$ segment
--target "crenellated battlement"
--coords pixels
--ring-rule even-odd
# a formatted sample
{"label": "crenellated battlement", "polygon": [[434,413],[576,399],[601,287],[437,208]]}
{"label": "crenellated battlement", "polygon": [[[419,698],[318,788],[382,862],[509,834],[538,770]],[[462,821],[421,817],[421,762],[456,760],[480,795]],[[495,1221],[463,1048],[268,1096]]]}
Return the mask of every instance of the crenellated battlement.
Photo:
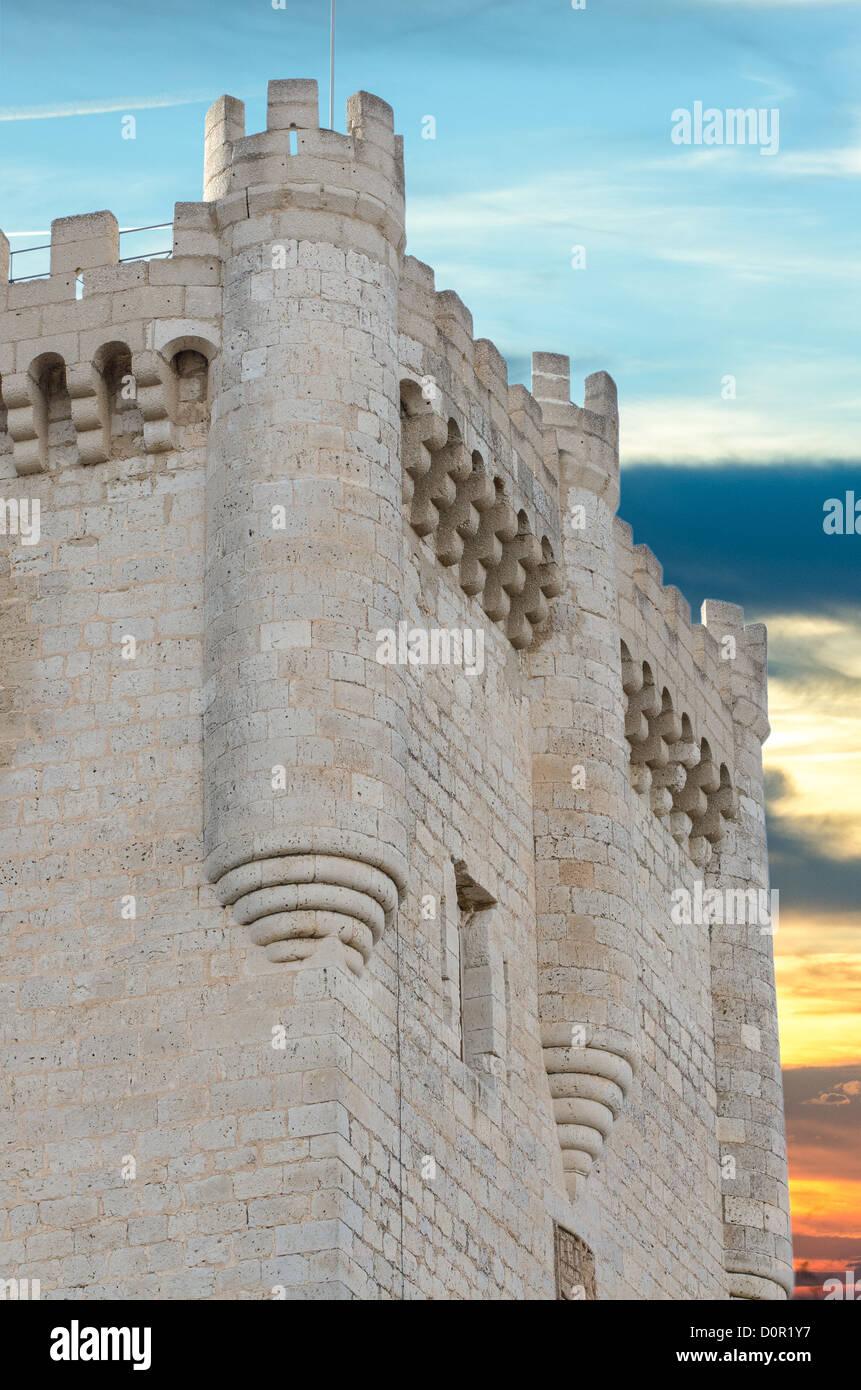
{"label": "crenellated battlement", "polygon": [[118,223],[112,212],[102,212],[54,220],[51,229],[49,276],[20,283],[0,282],[0,408],[5,409],[11,476],[49,473],[58,467],[89,466],[128,455],[130,446],[143,455],[164,452],[177,446],[175,431],[186,419],[182,376],[189,371],[180,354],[194,352],[208,364],[217,353],[221,332],[221,266],[211,209],[207,204],[176,203],[171,258],[118,262]]}
{"label": "crenellated battlement", "polygon": [[403,139],[395,133],[392,107],[368,92],[357,92],[347,100],[347,135],[320,126],[318,84],[313,79],[270,80],[267,97],[267,130],[246,136],[244,102],[227,94],[218,99],[207,112],[205,135],[204,198],[208,201],[224,198],[239,188],[312,182],[322,174],[330,179],[334,162],[346,187],[359,180],[371,182],[367,192],[388,193],[387,178],[403,191]]}
{"label": "crenellated battlement", "polygon": [[474,338],[472,314],[457,294],[450,290],[436,291],[434,269],[410,257],[405,257],[401,279],[399,303],[400,359],[416,384],[434,386],[471,427],[507,473],[511,485],[529,494],[546,528],[558,539],[560,535],[557,450],[536,397],[520,384],[509,384],[507,362],[491,340]]}
{"label": "crenellated battlement", "polygon": [[[313,235],[325,233],[325,217],[371,222],[387,230],[402,251],[403,147],[388,103],[359,91],[347,103],[347,134],[320,127],[317,83],[306,79],[269,82],[266,131],[246,135],[244,103],[227,95],[216,100],[205,118],[204,202],[175,204],[171,257],[120,263],[118,222],[110,211],[58,218],[51,225],[49,276],[20,283],[8,282],[9,244],[0,232],[0,420],[5,438],[0,454],[20,477],[51,471],[60,455],[63,467],[98,465],[136,442],[143,455],[176,448],[189,397],[182,378],[194,374],[182,354],[199,354],[197,376],[205,376],[221,352],[224,260],[241,248],[242,222],[285,212],[292,232],[283,273],[289,282],[308,213],[317,215]],[[398,344],[404,441],[404,496],[411,526],[494,620],[507,625],[515,646],[526,644],[547,619],[547,601],[561,593],[558,563],[568,518],[559,477],[616,506],[618,498],[618,409],[615,384],[605,372],[587,378],[582,407],[570,399],[570,361],[559,354],[535,353],[531,391],[508,381],[507,363],[492,341],[474,338],[472,314],[454,290],[436,290],[433,268],[405,255],[399,263]],[[633,545],[630,528],[617,518],[615,529],[620,638],[629,653],[649,665],[725,761],[730,756],[732,707],[720,632],[690,622],[689,606],[675,588],[662,585],[661,565],[646,547]],[[122,400],[117,388],[130,377],[135,399]],[[280,289],[275,269],[271,293]]]}
{"label": "crenellated battlement", "polygon": [[[403,228],[404,182],[403,139],[395,134],[392,108],[379,98],[363,91],[354,94],[347,102],[347,134],[320,127],[318,89],[315,80],[272,80],[268,86],[266,131],[246,136],[244,102],[224,95],[209,110],[206,121],[204,169],[204,200],[218,202],[218,217],[221,227],[258,214],[291,210],[299,232],[304,211],[314,214],[318,237],[325,218],[332,220],[333,243],[338,244],[336,219],[346,219],[353,224],[351,238],[355,250],[378,251],[385,242],[400,256],[406,239]],[[371,239],[362,247],[356,241],[357,227],[363,223],[380,231],[383,241]]]}
{"label": "crenellated battlement", "polygon": [[[403,152],[389,105],[365,92],[356,93],[347,104],[347,135],[320,128],[316,82],[294,80],[269,82],[266,131],[246,136],[244,103],[230,96],[219,97],[206,116],[203,203],[176,203],[171,257],[120,263],[118,220],[108,211],[56,219],[51,226],[49,276],[23,283],[7,283],[8,243],[1,239],[0,466],[24,478],[60,467],[91,467],[136,450],[143,455],[169,453],[181,444],[183,423],[207,423],[222,345],[225,260],[232,253],[247,284],[253,277],[276,297],[302,273],[298,248],[304,233],[325,239],[334,219],[360,226],[367,220],[403,250]],[[619,489],[618,408],[615,385],[606,372],[587,377],[582,407],[571,400],[570,361],[560,354],[535,353],[531,389],[509,382],[506,360],[490,340],[475,339],[472,314],[454,290],[436,288],[433,268],[405,255],[398,265],[398,346],[405,520],[467,596],[504,629],[515,648],[528,647],[547,625],[551,602],[566,588],[561,553],[570,518],[560,479],[616,509]],[[733,740],[733,697],[725,660],[745,664],[745,637],[735,657],[723,657],[722,633],[691,623],[688,605],[676,589],[663,585],[660,562],[615,519],[619,636],[625,654],[629,701],[645,699],[632,670],[648,669],[665,706],[677,711],[729,777]],[[642,747],[632,742],[631,780],[699,864],[707,861],[711,839],[692,832],[679,773],[654,764],[651,733]],[[263,219],[284,256],[284,268],[269,270],[257,234],[245,252],[246,227]],[[746,672],[756,698],[759,675]]]}

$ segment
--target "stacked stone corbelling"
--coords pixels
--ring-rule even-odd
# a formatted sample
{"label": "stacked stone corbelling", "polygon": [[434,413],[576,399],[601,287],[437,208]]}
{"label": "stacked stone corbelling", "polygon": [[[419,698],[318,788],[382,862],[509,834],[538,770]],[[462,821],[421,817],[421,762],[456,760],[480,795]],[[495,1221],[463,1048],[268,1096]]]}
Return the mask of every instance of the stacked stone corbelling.
{"label": "stacked stone corbelling", "polygon": [[[583,407],[572,404],[568,358],[536,353],[531,391],[513,384],[494,344],[474,338],[470,311],[405,250],[402,146],[388,105],[363,92],[349,100],[346,135],[319,128],[314,82],[271,82],[265,132],[246,136],[242,102],[223,96],[207,115],[203,202],[176,204],[172,258],[120,265],[117,222],[107,211],[53,222],[49,277],[7,285],[8,243],[0,236],[0,462],[6,495],[42,506],[39,544],[5,536],[3,842],[9,1018],[2,1057],[13,1162],[0,1277],[36,1278],[57,1297],[579,1297],[556,1282],[582,1266],[586,1298],[785,1297],[792,1284],[771,938],[756,925],[674,924],[669,903],[678,887],[767,888],[760,745],[768,730],[763,630],[730,605],[707,605],[702,627],[620,520],[617,391],[605,372],[587,378]],[[485,633],[484,670],[380,663],[377,635],[402,624]]]}

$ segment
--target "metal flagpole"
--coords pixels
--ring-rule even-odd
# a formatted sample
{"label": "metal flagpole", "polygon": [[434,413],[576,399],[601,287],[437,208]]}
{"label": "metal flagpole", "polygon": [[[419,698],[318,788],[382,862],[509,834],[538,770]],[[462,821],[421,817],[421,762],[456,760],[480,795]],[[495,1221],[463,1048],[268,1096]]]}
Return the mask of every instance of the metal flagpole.
{"label": "metal flagpole", "polygon": [[329,113],[330,117],[329,128],[334,130],[334,85],[335,63],[335,0],[331,0],[330,50],[330,98]]}

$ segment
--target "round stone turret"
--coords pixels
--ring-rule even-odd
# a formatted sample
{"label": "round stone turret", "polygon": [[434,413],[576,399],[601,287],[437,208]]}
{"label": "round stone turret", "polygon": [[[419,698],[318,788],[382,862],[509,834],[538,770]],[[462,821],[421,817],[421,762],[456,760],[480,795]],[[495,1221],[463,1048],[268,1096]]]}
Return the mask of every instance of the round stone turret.
{"label": "round stone turret", "polygon": [[404,243],[402,153],[387,104],[363,92],[349,99],[347,136],[318,127],[315,82],[270,82],[267,131],[246,138],[242,104],[229,96],[217,101],[206,119],[205,197],[214,201],[224,269],[223,348],[215,367],[207,481],[207,705],[205,717],[206,866],[219,896],[275,960],[320,964],[331,957],[359,972],[396,905],[407,872],[406,703],[399,669],[376,662],[377,629],[396,625],[401,612],[402,522],[397,337],[398,280]]}

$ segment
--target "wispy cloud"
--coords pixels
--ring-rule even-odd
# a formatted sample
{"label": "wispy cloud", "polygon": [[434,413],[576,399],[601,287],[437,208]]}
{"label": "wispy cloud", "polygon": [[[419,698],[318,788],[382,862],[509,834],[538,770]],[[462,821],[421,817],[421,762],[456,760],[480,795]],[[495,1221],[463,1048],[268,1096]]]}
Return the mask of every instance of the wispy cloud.
{"label": "wispy cloud", "polygon": [[212,101],[212,93],[205,95],[161,95],[120,99],[112,98],[37,106],[5,107],[0,109],[0,120],[5,122],[76,117],[121,111],[128,112],[145,109],[164,108]]}
{"label": "wispy cloud", "polygon": [[804,461],[821,456],[824,431],[836,454],[849,459],[858,457],[859,447],[856,411],[848,411],[845,421],[835,418],[834,407],[817,411],[804,396],[793,409],[790,400],[781,414],[767,404],[761,407],[745,406],[738,402],[719,398],[712,401],[683,397],[624,400],[621,415],[621,445],[623,459],[629,464],[685,462],[722,463],[733,460],[766,464],[778,459]]}
{"label": "wispy cloud", "polygon": [[785,175],[805,177],[856,177],[861,175],[861,146],[795,152],[781,157],[779,161],[780,165],[778,172]]}
{"label": "wispy cloud", "polygon": [[746,80],[769,89],[767,99],[773,102],[790,100],[797,95],[797,88],[787,85],[784,81],[772,76],[758,74],[751,72],[744,72],[740,75]]}
{"label": "wispy cloud", "polygon": [[[537,236],[570,230],[583,240],[626,248],[634,246],[637,257],[718,269],[738,279],[840,280],[861,278],[857,256],[832,257],[800,252],[786,233],[778,240],[786,220],[786,207],[775,201],[770,208],[774,234],[767,237],[743,230],[744,205],[722,206],[717,190],[701,190],[703,196],[694,202],[688,187],[681,198],[674,186],[663,188],[641,177],[645,170],[663,170],[680,164],[668,157],[639,167],[640,178],[612,183],[586,169],[570,174],[551,173],[525,183],[461,194],[454,200],[448,197],[416,198],[408,209],[408,236],[434,248],[434,263],[440,265],[439,248],[481,246],[483,265],[491,271],[498,260],[500,275],[508,276],[512,260],[509,234],[519,231]],[[757,218],[757,230],[768,223],[769,207],[762,195],[749,206],[750,215]],[[732,150],[694,152],[693,160],[702,165],[733,156]],[[504,262],[495,253],[493,238],[498,238]],[[826,152],[828,159],[847,152]]]}
{"label": "wispy cloud", "polygon": [[639,172],[665,172],[687,176],[703,169],[732,175],[777,178],[854,178],[861,175],[861,143],[849,146],[790,151],[782,150],[778,156],[761,165],[738,159],[736,146],[718,146],[708,149],[678,149],[666,155],[639,161],[634,167]]}

